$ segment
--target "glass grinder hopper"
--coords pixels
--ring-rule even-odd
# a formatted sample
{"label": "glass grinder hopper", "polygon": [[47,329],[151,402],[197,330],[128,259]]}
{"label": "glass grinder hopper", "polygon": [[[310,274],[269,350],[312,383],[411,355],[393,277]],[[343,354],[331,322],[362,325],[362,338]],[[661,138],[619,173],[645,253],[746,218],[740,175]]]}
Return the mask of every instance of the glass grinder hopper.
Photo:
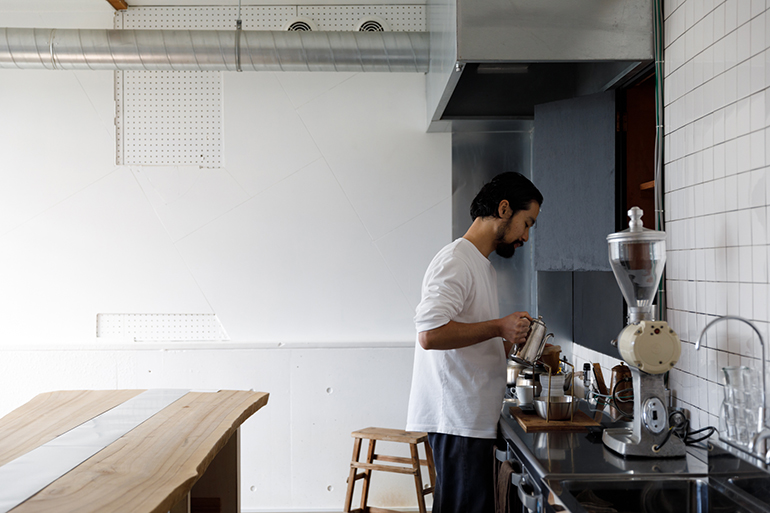
{"label": "glass grinder hopper", "polygon": [[634,396],[634,415],[632,427],[605,429],[602,440],[606,447],[624,456],[653,457],[657,458],[685,456],[685,445],[678,437],[670,434],[663,375],[675,365],[681,353],[681,344],[678,335],[663,321],[653,319],[653,301],[666,263],[666,232],[645,229],[641,219],[643,212],[640,208],[634,207],[627,212],[630,218],[628,229],[607,236],[611,267],[628,306],[628,324],[620,333],[617,340],[617,346],[621,356],[631,368]]}

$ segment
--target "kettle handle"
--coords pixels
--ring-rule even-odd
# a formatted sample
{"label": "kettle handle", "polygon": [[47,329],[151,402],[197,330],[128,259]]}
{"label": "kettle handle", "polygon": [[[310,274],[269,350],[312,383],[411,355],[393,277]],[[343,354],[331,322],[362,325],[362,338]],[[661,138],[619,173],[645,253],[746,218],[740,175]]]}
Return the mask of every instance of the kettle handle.
{"label": "kettle handle", "polygon": [[554,333],[548,333],[540,342],[536,356],[533,360],[534,361],[538,360],[541,357],[545,347],[545,345],[548,339],[554,337]]}

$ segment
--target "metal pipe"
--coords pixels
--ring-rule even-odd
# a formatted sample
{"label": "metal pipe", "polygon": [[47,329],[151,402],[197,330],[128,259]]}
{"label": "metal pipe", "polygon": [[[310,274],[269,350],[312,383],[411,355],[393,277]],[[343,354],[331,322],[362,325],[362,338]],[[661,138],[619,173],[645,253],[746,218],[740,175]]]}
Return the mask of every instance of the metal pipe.
{"label": "metal pipe", "polygon": [[334,71],[357,72],[427,72],[429,60],[429,36],[427,32],[364,32],[352,31],[338,32],[211,30],[131,30],[79,29],[0,28],[0,68],[87,70],[173,70],[236,71],[239,67],[246,71]]}

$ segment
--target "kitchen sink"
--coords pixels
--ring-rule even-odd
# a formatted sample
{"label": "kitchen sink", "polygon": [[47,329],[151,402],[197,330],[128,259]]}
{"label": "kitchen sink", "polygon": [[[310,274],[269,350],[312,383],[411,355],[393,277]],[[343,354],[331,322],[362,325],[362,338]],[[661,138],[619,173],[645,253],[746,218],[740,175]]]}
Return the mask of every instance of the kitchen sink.
{"label": "kitchen sink", "polygon": [[759,503],[766,511],[770,511],[770,476],[764,474],[759,476],[745,477],[736,477],[728,480],[729,484],[737,488]]}
{"label": "kitchen sink", "polygon": [[555,482],[550,479],[548,485],[556,497],[554,509],[559,512],[562,506],[573,513],[716,513],[733,513],[740,512],[753,513],[766,512],[767,508],[747,500],[740,492],[735,493],[727,488],[709,481],[708,477],[674,476],[651,477],[640,478],[628,476],[599,479],[562,480]]}

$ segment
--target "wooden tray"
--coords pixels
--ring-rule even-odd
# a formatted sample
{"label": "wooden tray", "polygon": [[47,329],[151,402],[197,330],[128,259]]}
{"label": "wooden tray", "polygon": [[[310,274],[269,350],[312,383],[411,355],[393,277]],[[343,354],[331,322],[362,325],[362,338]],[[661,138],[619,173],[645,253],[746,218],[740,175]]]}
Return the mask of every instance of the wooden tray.
{"label": "wooden tray", "polygon": [[515,418],[524,431],[528,433],[553,431],[560,432],[583,432],[587,431],[589,427],[597,427],[601,425],[589,417],[581,411],[575,412],[572,422],[568,419],[559,421],[555,420],[548,422],[533,412],[531,413],[523,412],[519,407],[513,406],[509,408],[511,415]]}

